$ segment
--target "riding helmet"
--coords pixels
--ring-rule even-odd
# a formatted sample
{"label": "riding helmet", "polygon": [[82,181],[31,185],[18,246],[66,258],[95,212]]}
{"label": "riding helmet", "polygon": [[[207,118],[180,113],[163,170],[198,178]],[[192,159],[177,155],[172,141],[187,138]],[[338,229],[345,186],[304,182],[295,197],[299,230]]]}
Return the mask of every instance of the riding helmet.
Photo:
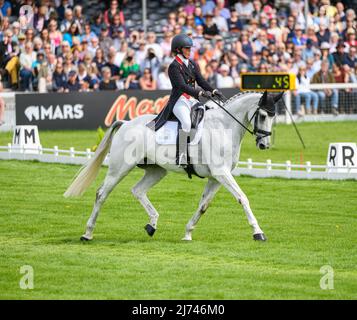
{"label": "riding helmet", "polygon": [[188,47],[192,47],[193,46],[193,42],[191,38],[188,35],[184,34],[181,34],[177,35],[172,39],[171,48],[172,53],[182,53],[182,48]]}

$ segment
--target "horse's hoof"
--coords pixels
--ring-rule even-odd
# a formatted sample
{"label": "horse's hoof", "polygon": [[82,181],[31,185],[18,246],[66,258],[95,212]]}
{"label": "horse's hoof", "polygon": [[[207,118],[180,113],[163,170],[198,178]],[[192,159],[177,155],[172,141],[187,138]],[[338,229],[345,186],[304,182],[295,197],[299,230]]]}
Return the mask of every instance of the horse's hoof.
{"label": "horse's hoof", "polygon": [[184,241],[192,241],[192,237],[188,237],[186,236],[180,240]]}
{"label": "horse's hoof", "polygon": [[267,239],[264,234],[265,233],[261,233],[259,234],[255,234],[253,235],[253,239],[257,241],[266,241]]}
{"label": "horse's hoof", "polygon": [[149,224],[147,224],[144,228],[150,237],[152,237],[154,234],[156,230],[156,229]]}
{"label": "horse's hoof", "polygon": [[84,235],[80,237],[80,240],[83,242],[87,242],[92,240],[92,238],[89,238]]}

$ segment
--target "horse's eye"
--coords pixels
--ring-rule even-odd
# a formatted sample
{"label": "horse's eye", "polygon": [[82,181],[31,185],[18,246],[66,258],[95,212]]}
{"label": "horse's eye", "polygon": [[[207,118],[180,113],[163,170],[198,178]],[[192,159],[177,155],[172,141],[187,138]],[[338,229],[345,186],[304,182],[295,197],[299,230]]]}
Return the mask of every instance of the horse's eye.
{"label": "horse's eye", "polygon": [[260,119],[262,122],[265,121],[266,117],[266,115],[260,115]]}

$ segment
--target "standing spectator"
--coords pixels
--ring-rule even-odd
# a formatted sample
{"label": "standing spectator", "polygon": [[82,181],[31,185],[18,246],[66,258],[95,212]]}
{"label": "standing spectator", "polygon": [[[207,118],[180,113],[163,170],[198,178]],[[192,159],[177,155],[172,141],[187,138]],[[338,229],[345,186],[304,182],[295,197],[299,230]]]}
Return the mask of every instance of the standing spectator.
{"label": "standing spectator", "polygon": [[20,73],[21,81],[22,85],[21,88],[26,91],[30,91],[32,89],[33,71],[32,67],[36,60],[36,54],[33,50],[33,46],[31,42],[27,42],[25,45],[25,52],[20,54]]}
{"label": "standing spectator", "polygon": [[318,95],[310,89],[310,80],[308,76],[307,78],[306,71],[306,66],[300,66],[299,71],[296,78],[296,86],[297,90],[293,91],[296,99],[296,111],[299,116],[303,115],[301,108],[301,99],[304,98],[305,100],[305,109],[307,114],[311,114],[311,100],[313,108],[312,113],[317,115],[318,101]]}
{"label": "standing spectator", "polygon": [[[329,62],[325,60],[321,62],[321,70],[314,75],[312,79],[311,83],[335,83],[335,80],[333,75],[329,70]],[[331,97],[332,111],[333,115],[338,115],[338,93],[337,89],[325,89],[317,92],[319,99],[323,103],[325,103],[327,97]],[[326,109],[326,105],[322,107],[322,111]]]}
{"label": "standing spectator", "polygon": [[145,69],[142,76],[139,81],[141,89],[143,90],[152,91],[157,89],[157,84],[149,68],[145,68]]}

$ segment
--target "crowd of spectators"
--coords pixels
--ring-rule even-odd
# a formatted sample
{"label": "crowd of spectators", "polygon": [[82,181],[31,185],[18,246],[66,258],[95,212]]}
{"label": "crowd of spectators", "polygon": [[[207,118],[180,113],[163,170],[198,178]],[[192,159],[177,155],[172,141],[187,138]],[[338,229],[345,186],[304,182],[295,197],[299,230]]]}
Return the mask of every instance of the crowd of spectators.
{"label": "crowd of spectators", "polygon": [[[316,113],[318,102],[329,97],[335,114],[338,110],[338,90],[328,90],[313,92],[309,89],[309,83],[340,82],[357,82],[356,33],[356,14],[351,1],[310,0],[308,16],[304,12],[305,5],[303,0],[280,1],[256,0],[252,1],[202,0],[170,0],[178,4],[167,16],[167,23],[163,25],[160,32],[144,32],[143,27],[129,28],[126,24],[130,17],[125,15],[125,6],[133,0],[118,0],[106,1],[108,7],[102,12],[98,12],[93,16],[86,14],[82,1],[68,0],[12,1],[0,0],[1,23],[0,28],[0,69],[2,78],[12,90],[55,92],[141,89],[145,90],[170,89],[171,85],[168,76],[168,66],[172,60],[170,45],[172,37],[183,32],[193,37],[194,45],[191,57],[198,63],[204,76],[215,88],[240,88],[240,72],[294,72],[300,89],[293,93],[296,97],[297,112],[301,113],[301,99],[304,99],[306,112]],[[22,5],[31,6],[33,13],[30,18],[21,12]]]}

